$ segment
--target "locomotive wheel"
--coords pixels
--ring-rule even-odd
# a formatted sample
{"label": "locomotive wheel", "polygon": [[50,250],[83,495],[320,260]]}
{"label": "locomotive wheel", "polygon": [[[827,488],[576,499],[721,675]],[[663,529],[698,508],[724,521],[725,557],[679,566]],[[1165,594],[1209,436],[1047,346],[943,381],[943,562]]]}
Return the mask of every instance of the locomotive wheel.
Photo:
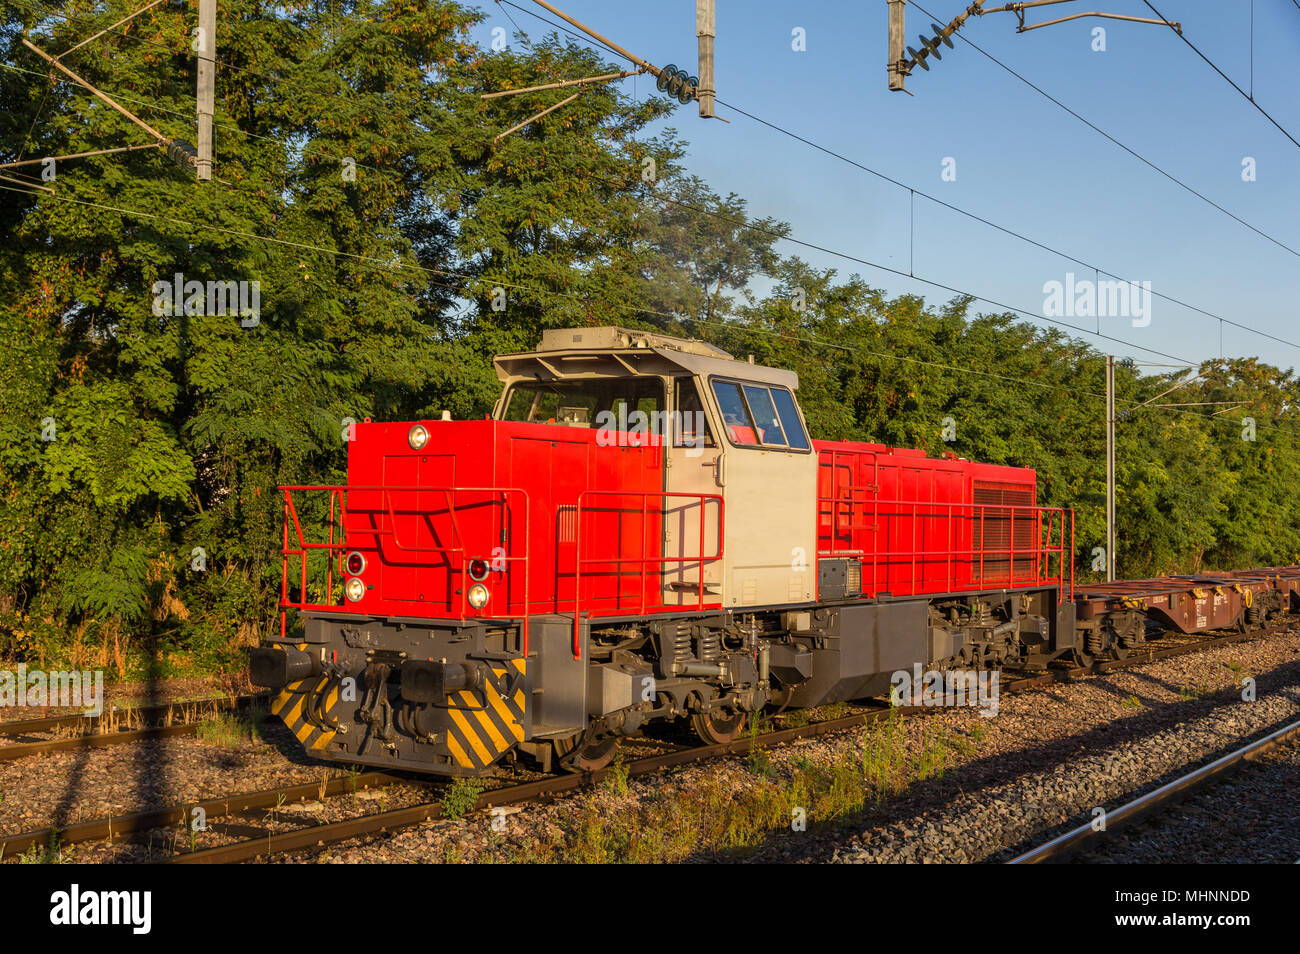
{"label": "locomotive wheel", "polygon": [[553,741],[556,763],[562,770],[575,773],[592,772],[606,767],[612,761],[618,746],[619,739],[616,735],[589,739],[583,732],[563,739],[557,739]]}
{"label": "locomotive wheel", "polygon": [[746,720],[744,712],[727,709],[716,708],[710,711],[693,715],[691,725],[695,734],[706,744],[719,744],[731,742],[738,738],[744,729]]}

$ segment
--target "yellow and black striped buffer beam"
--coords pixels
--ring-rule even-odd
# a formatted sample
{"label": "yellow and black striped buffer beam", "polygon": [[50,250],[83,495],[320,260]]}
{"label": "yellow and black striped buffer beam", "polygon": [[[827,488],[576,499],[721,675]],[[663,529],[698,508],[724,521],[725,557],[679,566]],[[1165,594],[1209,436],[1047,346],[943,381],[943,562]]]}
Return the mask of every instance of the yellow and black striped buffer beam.
{"label": "yellow and black striped buffer beam", "polygon": [[451,693],[448,698],[447,747],[457,765],[467,769],[480,770],[494,763],[515,744],[524,740],[527,696],[525,688],[526,660],[520,659],[492,660],[490,664],[491,677],[481,690],[462,690]]}
{"label": "yellow and black striped buffer beam", "polygon": [[[340,700],[340,687],[337,681],[331,682],[330,677],[322,675],[290,684],[272,700],[271,710],[307,749],[321,749],[334,737],[337,713],[333,712]],[[302,642],[297,648],[305,651],[308,645]]]}

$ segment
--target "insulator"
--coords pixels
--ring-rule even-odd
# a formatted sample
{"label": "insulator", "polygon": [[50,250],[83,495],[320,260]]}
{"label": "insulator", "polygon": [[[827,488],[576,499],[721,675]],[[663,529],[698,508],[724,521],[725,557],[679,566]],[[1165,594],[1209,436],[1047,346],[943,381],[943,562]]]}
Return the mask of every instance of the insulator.
{"label": "insulator", "polygon": [[943,34],[943,28],[932,22],[931,26],[935,33],[935,39],[942,42],[951,49],[954,47],[950,37]]}
{"label": "insulator", "polygon": [[683,104],[689,103],[696,96],[699,84],[699,80],[697,76],[691,76],[685,79],[683,84],[677,95],[679,102]]}
{"label": "insulator", "polygon": [[189,168],[196,166],[197,162],[197,149],[186,140],[178,139],[167,140],[165,148],[168,157],[182,167]]}
{"label": "insulator", "polygon": [[669,64],[662,69],[659,74],[657,80],[656,85],[659,91],[663,92],[667,92],[671,81],[678,71],[674,64]]}
{"label": "insulator", "polygon": [[921,66],[924,70],[929,71],[929,67],[925,61],[928,51],[924,48],[920,51],[915,50],[910,46],[906,48],[915,65]]}

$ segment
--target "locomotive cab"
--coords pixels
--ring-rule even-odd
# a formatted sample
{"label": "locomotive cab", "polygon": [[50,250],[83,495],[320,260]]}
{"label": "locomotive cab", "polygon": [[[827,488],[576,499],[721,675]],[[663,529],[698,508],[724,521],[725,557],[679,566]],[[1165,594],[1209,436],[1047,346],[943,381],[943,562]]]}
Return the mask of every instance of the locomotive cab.
{"label": "locomotive cab", "polygon": [[[496,420],[548,424],[593,430],[601,447],[646,443],[657,449],[662,473],[664,590],[666,605],[696,603],[701,594],[727,607],[810,603],[814,598],[815,512],[805,503],[815,497],[818,466],[796,398],[797,374],[741,361],[706,343],[613,327],[546,331],[537,352],[502,356],[495,363],[504,389],[493,414]],[[719,497],[721,509],[687,495]],[[719,551],[720,560],[701,561],[690,558]]]}

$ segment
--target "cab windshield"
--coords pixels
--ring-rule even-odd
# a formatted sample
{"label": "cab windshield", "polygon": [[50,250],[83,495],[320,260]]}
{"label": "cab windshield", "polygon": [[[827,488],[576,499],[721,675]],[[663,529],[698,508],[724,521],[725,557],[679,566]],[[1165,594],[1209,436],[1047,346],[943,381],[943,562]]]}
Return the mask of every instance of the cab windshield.
{"label": "cab windshield", "polygon": [[640,418],[631,416],[639,410],[649,420],[664,408],[663,385],[657,378],[628,378],[539,382],[522,382],[512,387],[503,418],[509,421],[562,424],[567,426],[588,428],[608,426],[614,429],[627,430]]}

